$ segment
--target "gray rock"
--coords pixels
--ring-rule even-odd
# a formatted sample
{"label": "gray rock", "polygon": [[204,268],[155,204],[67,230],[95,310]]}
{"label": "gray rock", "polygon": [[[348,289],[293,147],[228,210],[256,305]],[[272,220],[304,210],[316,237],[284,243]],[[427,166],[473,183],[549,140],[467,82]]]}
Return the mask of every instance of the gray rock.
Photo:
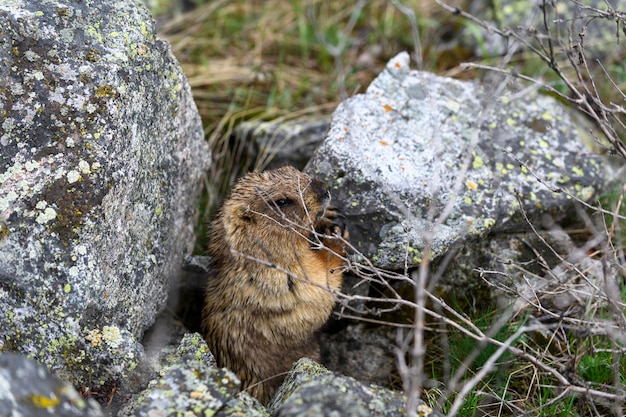
{"label": "gray rock", "polygon": [[[373,385],[364,385],[352,378],[334,374],[315,362],[305,358],[298,361],[268,406],[271,415],[283,417],[326,416],[348,417],[383,416],[398,416],[405,415],[405,400],[404,394]],[[430,416],[434,417],[442,416],[422,402],[418,407],[418,415],[424,417]]]}
{"label": "gray rock", "polygon": [[324,139],[330,125],[329,117],[304,117],[295,120],[262,122],[254,121],[244,122],[237,127],[234,133],[238,141],[249,142],[253,144],[257,154],[251,157],[261,170],[281,167],[286,165],[290,165],[300,169],[304,168],[316,149]]}
{"label": "gray rock", "polygon": [[595,240],[591,239],[580,246],[562,229],[553,223],[548,230],[497,235],[487,241],[475,242],[462,248],[447,268],[440,286],[442,291],[457,292],[460,287],[468,294],[478,294],[477,283],[486,282],[497,291],[490,291],[503,308],[514,302],[515,311],[530,307],[534,311],[539,304],[560,318],[567,317],[583,318],[590,305],[598,306],[607,304],[614,294],[619,294],[619,278],[617,269],[618,261],[607,254],[605,261],[589,256],[589,251],[597,247],[605,236],[599,235]]}
{"label": "gray rock", "polygon": [[[592,0],[582,5],[573,1],[553,2],[544,2],[540,0],[502,0],[498,4],[480,1],[472,2],[469,6],[469,12],[474,16],[497,28],[516,33],[528,42],[538,46],[535,37],[539,38],[544,46],[547,45],[546,39],[549,35],[557,52],[557,59],[567,60],[566,53],[572,54],[574,61],[578,62],[580,51],[590,63],[593,59],[601,59],[608,54],[614,53],[619,46],[614,19],[607,14],[607,18],[598,18],[596,13],[591,12],[587,7],[594,7],[604,12],[608,11],[606,3],[600,0]],[[505,38],[488,29],[469,22],[464,29],[459,31],[458,38],[461,44],[470,46],[478,57],[484,57],[504,55],[510,47],[514,37]],[[550,33],[545,29],[543,7],[546,8],[547,23]],[[582,49],[573,46],[581,40],[582,35]],[[518,48],[526,49],[525,45],[516,42]]]}
{"label": "gray rock", "polygon": [[96,386],[124,378],[135,369],[144,352],[139,340],[165,305],[168,288],[177,275],[185,252],[190,252],[194,240],[193,221],[200,178],[211,158],[186,78],[165,42],[156,39],[153,21],[143,5],[125,0],[72,2],[34,0],[0,3],[0,79],[4,80],[0,93],[0,344],[0,350],[24,352],[72,383]]}
{"label": "gray rock", "polygon": [[162,367],[158,372],[160,377],[150,382],[148,388],[133,399],[125,409],[120,412],[120,416],[154,417],[175,415],[198,416],[212,415],[219,416],[262,416],[266,415],[262,405],[245,393],[237,395],[240,383],[236,376],[229,370],[216,368],[216,362],[203,339],[198,333],[185,335],[175,352],[162,358]]}
{"label": "gray rock", "polygon": [[354,378],[365,383],[385,384],[389,383],[396,368],[396,353],[395,329],[383,326],[366,328],[365,323],[356,323],[349,325],[341,331],[334,334],[322,334],[320,342],[324,364],[334,371]]}
{"label": "gray rock", "polygon": [[22,355],[8,353],[1,353],[0,358],[0,416],[7,417],[12,416],[17,417],[21,416],[36,417],[50,416],[67,417],[99,417],[104,415],[98,403],[91,399],[83,398],[68,382],[63,382],[57,378],[45,367]]}
{"label": "gray rock", "polygon": [[389,62],[385,71],[376,78],[365,93],[343,102],[335,112],[328,136],[308,166],[306,171],[330,184],[335,205],[344,211],[354,245],[378,267],[396,269],[418,265],[424,255],[424,248],[430,246],[429,258],[434,258],[446,252],[455,244],[482,237],[488,233],[528,227],[519,206],[534,220],[545,213],[563,212],[572,206],[572,196],[587,201],[597,196],[604,183],[602,162],[579,142],[577,128],[562,105],[550,97],[508,92],[488,91],[474,84],[410,70],[408,53],[401,53]]}

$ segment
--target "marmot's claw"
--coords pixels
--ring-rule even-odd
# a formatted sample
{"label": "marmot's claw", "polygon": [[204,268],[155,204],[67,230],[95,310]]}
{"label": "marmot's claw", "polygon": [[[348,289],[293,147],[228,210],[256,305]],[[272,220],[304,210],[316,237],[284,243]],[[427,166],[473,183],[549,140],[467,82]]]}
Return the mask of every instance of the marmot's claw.
{"label": "marmot's claw", "polygon": [[316,232],[329,236],[336,236],[346,238],[349,236],[345,222],[342,220],[325,217],[320,220],[316,228]]}
{"label": "marmot's claw", "polygon": [[335,223],[337,218],[345,219],[345,216],[339,211],[334,207],[330,206],[326,209],[324,217],[329,219]]}
{"label": "marmot's claw", "polygon": [[348,229],[344,226],[343,230],[341,230],[341,237],[347,242],[349,241],[350,237]]}
{"label": "marmot's claw", "polygon": [[324,216],[318,221],[316,229],[318,233],[330,236],[336,235],[345,239],[349,237],[346,227],[345,216],[334,207],[329,207],[324,214]]}

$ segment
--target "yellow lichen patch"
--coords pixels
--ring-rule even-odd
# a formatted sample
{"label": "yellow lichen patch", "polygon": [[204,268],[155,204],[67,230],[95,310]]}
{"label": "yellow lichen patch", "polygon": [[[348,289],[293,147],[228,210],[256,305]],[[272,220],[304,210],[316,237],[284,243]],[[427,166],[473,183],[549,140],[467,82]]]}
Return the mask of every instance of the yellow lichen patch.
{"label": "yellow lichen patch", "polygon": [[477,155],[474,152],[474,160],[472,164],[472,168],[474,169],[478,169],[484,166],[484,162],[481,157]]}
{"label": "yellow lichen patch", "polygon": [[549,121],[553,120],[553,118],[550,112],[550,110],[546,110],[541,116],[543,120]]}
{"label": "yellow lichen patch", "polygon": [[569,182],[572,179],[568,176],[562,176],[557,179],[557,183],[561,184],[565,184]]}
{"label": "yellow lichen patch", "polygon": [[575,166],[572,167],[572,172],[577,175],[580,176],[584,176],[584,172],[579,167]]}
{"label": "yellow lichen patch", "polygon": [[488,229],[492,227],[496,224],[496,220],[492,218],[485,218],[483,222],[484,227]]}
{"label": "yellow lichen patch", "polygon": [[539,140],[539,143],[540,147],[545,148],[546,148],[550,145],[544,140]]}
{"label": "yellow lichen patch", "polygon": [[33,394],[30,398],[34,406],[40,408],[44,408],[55,407],[60,403],[60,399],[54,394],[50,397],[42,395]]}

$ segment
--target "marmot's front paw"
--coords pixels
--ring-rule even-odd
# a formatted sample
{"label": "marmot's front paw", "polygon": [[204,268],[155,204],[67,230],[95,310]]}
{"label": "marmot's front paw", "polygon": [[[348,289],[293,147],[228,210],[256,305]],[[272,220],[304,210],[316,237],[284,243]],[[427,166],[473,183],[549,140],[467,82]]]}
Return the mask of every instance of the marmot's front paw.
{"label": "marmot's front paw", "polygon": [[[326,209],[323,217],[319,220],[316,226],[316,231],[321,234],[325,234],[330,236],[334,234],[341,236],[343,236],[346,229],[345,221],[345,217],[337,210],[333,206]],[[339,232],[335,232],[335,227],[339,227]]]}
{"label": "marmot's front paw", "polygon": [[347,251],[349,239],[349,232],[344,222],[338,223],[333,222],[330,218],[325,218],[323,224],[318,224],[318,228],[317,232],[323,235],[322,238],[322,243],[332,251],[338,254],[345,255]]}

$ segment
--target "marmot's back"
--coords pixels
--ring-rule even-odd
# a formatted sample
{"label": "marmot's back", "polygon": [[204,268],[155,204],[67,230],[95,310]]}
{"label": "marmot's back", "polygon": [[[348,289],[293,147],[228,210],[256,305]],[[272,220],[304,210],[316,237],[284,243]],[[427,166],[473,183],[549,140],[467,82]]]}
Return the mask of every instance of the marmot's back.
{"label": "marmot's back", "polygon": [[339,231],[326,211],[330,197],[324,184],[291,167],[285,167],[276,170],[247,174],[234,186],[230,196],[224,203],[212,225],[209,248],[212,260],[203,318],[203,326],[205,338],[219,365],[232,369],[242,381],[243,387],[265,404],[279,385],[294,361],[305,356],[319,361],[319,348],[314,335],[330,316],[335,300],[332,291],[339,290],[341,285],[344,248],[339,237],[318,237],[314,231],[327,233]]}

